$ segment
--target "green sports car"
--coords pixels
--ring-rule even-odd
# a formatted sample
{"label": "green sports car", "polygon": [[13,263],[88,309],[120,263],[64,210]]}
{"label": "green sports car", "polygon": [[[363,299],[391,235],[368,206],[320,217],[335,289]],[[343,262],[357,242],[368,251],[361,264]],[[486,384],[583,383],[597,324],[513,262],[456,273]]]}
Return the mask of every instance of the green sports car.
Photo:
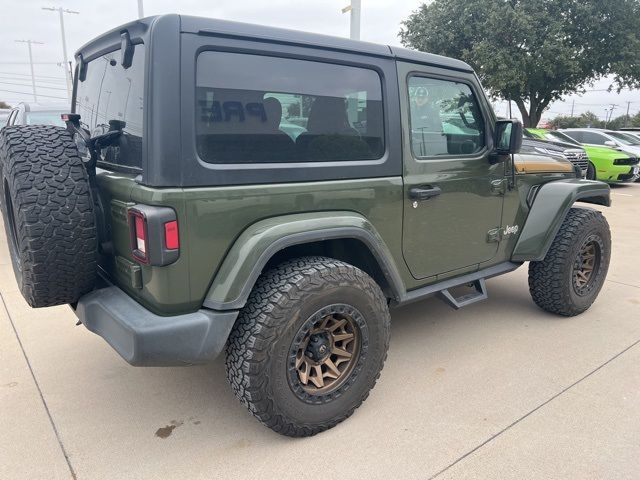
{"label": "green sports car", "polygon": [[594,179],[610,183],[626,182],[633,181],[640,176],[640,168],[638,165],[638,158],[633,155],[614,148],[580,144],[568,136],[561,132],[537,128],[527,128],[524,135],[552,142],[557,142],[570,143],[581,146],[586,152],[589,158],[590,162],[587,172],[587,179]]}

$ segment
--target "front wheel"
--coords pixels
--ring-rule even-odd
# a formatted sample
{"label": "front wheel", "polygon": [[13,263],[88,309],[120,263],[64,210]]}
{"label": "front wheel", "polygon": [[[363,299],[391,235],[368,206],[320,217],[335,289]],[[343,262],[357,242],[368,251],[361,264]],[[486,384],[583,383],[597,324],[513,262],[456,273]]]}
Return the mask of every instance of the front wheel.
{"label": "front wheel", "polygon": [[265,274],[259,279],[228,340],[225,365],[228,379],[236,396],[258,420],[278,433],[297,437],[313,435],[334,426],[348,417],[365,400],[380,374],[388,350],[390,318],[385,296],[373,279],[360,269],[340,261],[323,257],[303,257],[282,264]]}
{"label": "front wheel", "polygon": [[609,267],[611,248],[611,240],[609,226],[603,215],[597,211],[572,207],[567,215],[544,260],[529,263],[529,289],[534,302],[545,311],[565,316],[574,316],[586,311],[596,299],[603,284]]}
{"label": "front wheel", "polygon": [[596,180],[596,171],[595,167],[593,163],[589,162],[587,169],[586,175],[586,179],[591,180]]}

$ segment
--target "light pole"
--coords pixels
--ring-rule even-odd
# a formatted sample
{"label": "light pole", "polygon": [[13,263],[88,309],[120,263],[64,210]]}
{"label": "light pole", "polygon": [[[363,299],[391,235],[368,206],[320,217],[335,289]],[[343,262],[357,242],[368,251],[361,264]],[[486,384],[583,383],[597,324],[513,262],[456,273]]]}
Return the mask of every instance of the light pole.
{"label": "light pole", "polygon": [[66,9],[62,7],[55,8],[53,7],[42,7],[43,10],[56,11],[59,13],[60,26],[61,30],[62,39],[63,55],[65,75],[67,80],[67,88],[68,100],[70,101],[71,97],[72,87],[72,83],[71,72],[69,66],[67,51],[65,31],[64,24],[64,13],[71,14],[79,14],[79,12]]}
{"label": "light pole", "polygon": [[144,17],[143,6],[143,0],[137,0],[138,6],[138,15],[139,19],[143,18]]}
{"label": "light pole", "polygon": [[37,103],[37,96],[35,80],[34,69],[32,51],[31,44],[43,44],[43,42],[36,41],[30,40],[14,40],[18,43],[25,43],[28,45],[29,61],[31,74],[34,102]]}
{"label": "light pole", "polygon": [[350,39],[360,40],[360,27],[361,5],[361,0],[351,0],[350,5],[342,9],[342,13],[350,12]]}

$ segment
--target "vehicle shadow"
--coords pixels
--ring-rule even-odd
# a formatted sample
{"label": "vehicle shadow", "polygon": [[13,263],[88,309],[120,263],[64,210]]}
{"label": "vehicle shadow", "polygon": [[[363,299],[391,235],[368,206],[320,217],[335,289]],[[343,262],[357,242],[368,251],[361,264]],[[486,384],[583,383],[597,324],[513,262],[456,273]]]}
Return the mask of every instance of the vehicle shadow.
{"label": "vehicle shadow", "polygon": [[[526,276],[520,274],[514,277],[488,280],[489,300],[456,311],[436,297],[430,298],[391,310],[392,323],[389,356],[384,370],[376,390],[384,390],[383,395],[387,396],[404,388],[402,377],[392,372],[406,372],[415,367],[416,359],[428,362],[430,357],[435,369],[438,361],[444,361],[452,354],[445,352],[452,343],[465,343],[470,338],[490,338],[493,331],[505,332],[511,329],[519,329],[529,321],[556,324],[562,319],[541,310],[531,301],[526,285]],[[174,389],[174,394],[183,388],[186,382],[195,393],[191,413],[182,415],[193,417],[210,424],[223,424],[239,433],[244,429],[256,442],[287,442],[291,440],[274,433],[259,424],[235,398],[227,382],[223,355],[210,364],[184,369],[159,369],[165,393]],[[464,361],[464,352],[456,351],[457,361]],[[129,392],[128,395],[139,395],[143,392]],[[389,388],[379,388],[390,381]],[[425,360],[425,350],[430,352]],[[393,402],[393,398],[387,398],[387,402]]]}

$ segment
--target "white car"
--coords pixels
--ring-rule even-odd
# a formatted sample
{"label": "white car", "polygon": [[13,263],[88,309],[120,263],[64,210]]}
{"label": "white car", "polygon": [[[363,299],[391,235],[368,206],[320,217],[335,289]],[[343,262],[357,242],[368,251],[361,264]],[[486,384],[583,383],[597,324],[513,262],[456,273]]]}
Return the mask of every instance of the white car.
{"label": "white car", "polygon": [[65,125],[61,118],[61,114],[70,112],[70,107],[65,104],[40,104],[21,102],[12,109],[6,122],[6,126],[17,125],[31,125],[35,124],[42,125],[52,125],[64,127]]}
{"label": "white car", "polygon": [[630,135],[636,138],[640,139],[640,128],[623,128],[625,129],[621,129],[621,133],[626,133],[624,134]]}
{"label": "white car", "polygon": [[582,144],[611,147],[631,153],[636,156],[640,156],[640,139],[628,133],[603,129],[589,128],[572,128],[560,130],[567,135]]}
{"label": "white car", "polygon": [[11,109],[8,109],[0,108],[0,128],[1,128],[7,124],[7,122],[10,112],[11,114]]}

